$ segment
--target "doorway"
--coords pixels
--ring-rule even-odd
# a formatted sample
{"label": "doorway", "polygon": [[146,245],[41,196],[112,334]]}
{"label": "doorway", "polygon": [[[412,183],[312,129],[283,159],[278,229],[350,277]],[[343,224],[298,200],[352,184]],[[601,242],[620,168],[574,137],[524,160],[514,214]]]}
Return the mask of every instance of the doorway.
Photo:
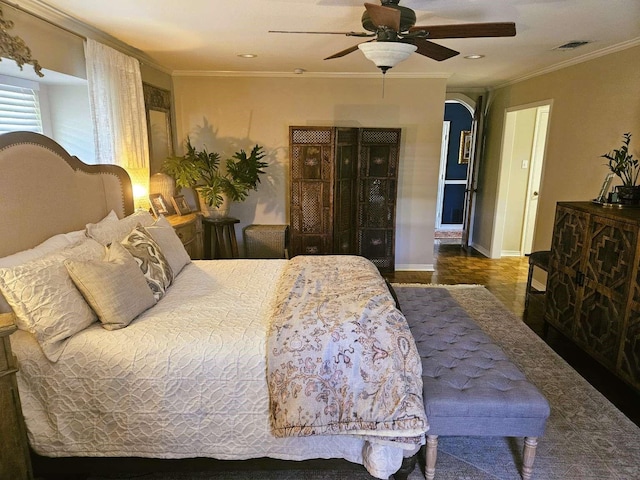
{"label": "doorway", "polygon": [[466,189],[469,157],[465,154],[470,151],[466,148],[465,139],[469,144],[473,115],[473,109],[459,101],[446,101],[445,106],[438,188],[436,218],[436,237],[451,238],[460,238],[462,234],[464,214],[465,191]]}
{"label": "doorway", "polygon": [[498,191],[496,203],[496,219],[490,258],[498,258],[506,256],[522,256],[531,252],[534,238],[538,203],[541,190],[541,180],[544,163],[551,105],[551,101],[506,109],[505,128],[504,127]]}

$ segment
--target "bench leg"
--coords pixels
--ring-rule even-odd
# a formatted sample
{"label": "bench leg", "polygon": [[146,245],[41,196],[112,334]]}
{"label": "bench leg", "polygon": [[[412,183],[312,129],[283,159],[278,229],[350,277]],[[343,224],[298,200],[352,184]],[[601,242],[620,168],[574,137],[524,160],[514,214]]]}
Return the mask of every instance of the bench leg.
{"label": "bench leg", "polygon": [[435,475],[435,466],[437,457],[438,435],[427,435],[426,454],[425,477],[426,480],[433,480]]}
{"label": "bench leg", "polygon": [[534,463],[537,445],[538,444],[537,437],[525,437],[524,442],[523,458],[522,477],[523,480],[530,480],[532,476],[533,470],[533,463]]}

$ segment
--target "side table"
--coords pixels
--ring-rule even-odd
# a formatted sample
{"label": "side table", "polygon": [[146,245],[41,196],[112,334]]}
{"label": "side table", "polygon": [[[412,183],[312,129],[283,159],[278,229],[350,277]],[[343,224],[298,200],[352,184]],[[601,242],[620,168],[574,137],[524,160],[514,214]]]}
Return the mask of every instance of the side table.
{"label": "side table", "polygon": [[235,232],[235,225],[240,220],[232,217],[214,218],[203,217],[202,221],[204,233],[204,259],[222,259],[239,258],[238,247]]}

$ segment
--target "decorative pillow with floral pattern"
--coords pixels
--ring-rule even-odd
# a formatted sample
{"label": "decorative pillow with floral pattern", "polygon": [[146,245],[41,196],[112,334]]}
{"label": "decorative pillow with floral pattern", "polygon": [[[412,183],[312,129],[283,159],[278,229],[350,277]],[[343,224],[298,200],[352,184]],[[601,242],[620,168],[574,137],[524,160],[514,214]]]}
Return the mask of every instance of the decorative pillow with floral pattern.
{"label": "decorative pillow with floral pattern", "polygon": [[143,226],[138,224],[121,243],[135,259],[143,273],[157,301],[163,297],[167,289],[171,284],[173,280],[173,272],[166,258],[162,252],[159,246]]}

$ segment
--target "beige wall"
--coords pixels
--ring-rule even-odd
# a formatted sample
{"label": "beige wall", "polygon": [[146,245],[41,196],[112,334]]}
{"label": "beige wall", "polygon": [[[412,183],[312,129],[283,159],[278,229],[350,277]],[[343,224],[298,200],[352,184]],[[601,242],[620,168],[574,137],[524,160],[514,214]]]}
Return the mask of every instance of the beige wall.
{"label": "beige wall", "polygon": [[188,134],[196,146],[204,145],[228,158],[239,148],[248,148],[257,143],[264,146],[269,155],[269,177],[244,203],[232,204],[231,215],[241,219],[240,227],[254,223],[288,223],[289,185],[289,149],[288,145],[289,125],[402,127],[402,138],[396,228],[396,267],[418,268],[433,264],[433,239],[440,147],[445,95],[446,79],[395,79],[391,76],[386,79],[385,95],[382,99],[382,79],[332,79],[297,76],[283,78],[174,77],[174,92],[177,138],[183,143]]}
{"label": "beige wall", "polygon": [[632,131],[631,151],[640,155],[640,51],[640,45],[508,86],[492,92],[486,126],[486,149],[481,168],[474,234],[474,242],[483,250],[490,251],[495,215],[496,199],[505,113],[506,108],[549,100],[553,101],[549,121],[549,132],[545,162],[543,169],[533,251],[550,248],[556,202],[561,201],[588,201],[596,196],[608,170],[599,156],[620,145],[623,133]]}

